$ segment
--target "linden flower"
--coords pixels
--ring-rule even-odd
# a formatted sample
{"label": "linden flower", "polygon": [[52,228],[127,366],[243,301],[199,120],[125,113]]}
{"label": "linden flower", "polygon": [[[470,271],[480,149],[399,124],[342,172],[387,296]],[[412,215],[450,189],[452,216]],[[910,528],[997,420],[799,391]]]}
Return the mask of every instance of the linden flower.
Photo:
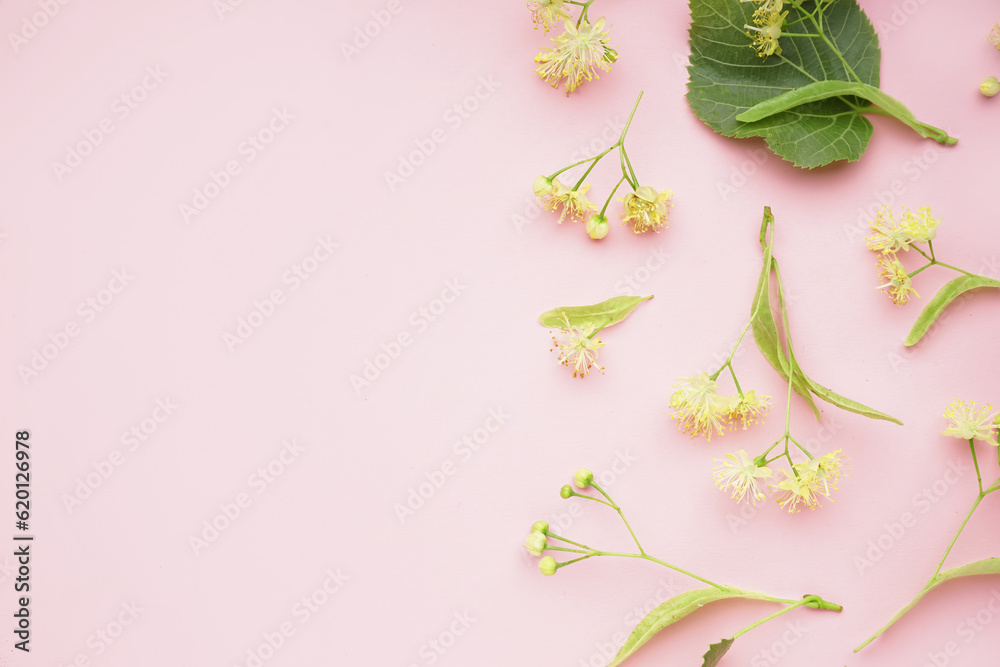
{"label": "linden flower", "polygon": [[634,193],[630,193],[620,200],[624,205],[624,211],[621,216],[623,224],[631,222],[635,233],[642,233],[650,230],[659,231],[659,227],[663,226],[668,223],[667,215],[673,194],[672,190],[664,190],[658,193],[651,186],[639,186]]}
{"label": "linden flower", "polygon": [[605,345],[600,339],[594,337],[596,327],[590,326],[581,328],[577,327],[570,327],[566,320],[566,327],[560,331],[560,335],[552,338],[554,346],[553,350],[558,349],[559,353],[558,362],[573,369],[573,376],[582,378],[590,372],[591,367],[595,367],[603,373],[605,367],[596,365],[597,350]]}
{"label": "linden flower", "polygon": [[820,506],[815,493],[816,479],[810,475],[793,476],[786,471],[781,471],[785,477],[775,485],[776,499],[780,507],[791,513],[800,512],[803,506],[811,510]]}
{"label": "linden flower", "polygon": [[812,492],[830,498],[830,490],[837,490],[837,484],[842,474],[841,467],[846,459],[841,454],[841,449],[826,454],[819,458],[815,458],[804,462],[797,463],[795,467],[801,478],[812,481]]}
{"label": "linden flower", "polygon": [[531,11],[536,30],[541,26],[546,34],[553,24],[562,20],[569,19],[570,15],[563,7],[563,0],[534,0],[526,3]]}
{"label": "linden flower", "polygon": [[551,189],[541,188],[536,180],[536,192],[548,192],[539,197],[541,205],[548,210],[554,212],[561,207],[562,211],[558,221],[559,225],[568,216],[573,219],[582,220],[597,210],[595,205],[587,199],[586,194],[589,190],[591,184],[585,184],[573,191],[554,177],[551,181]]}
{"label": "linden flower", "polygon": [[880,277],[884,282],[878,288],[887,292],[893,303],[900,307],[909,301],[911,293],[919,298],[919,294],[913,289],[910,278],[901,262],[893,255],[882,255],[879,259],[878,265]]}
{"label": "linden flower", "polygon": [[713,432],[723,436],[730,399],[717,394],[718,383],[711,379],[706,372],[697,375],[680,379],[670,400],[670,405],[678,412],[670,416],[678,421],[678,427],[692,436],[704,434],[709,442]]}
{"label": "linden flower", "polygon": [[746,499],[751,501],[755,505],[766,498],[761,486],[760,479],[770,478],[772,474],[770,469],[765,466],[757,466],[743,449],[734,454],[725,454],[725,459],[714,459],[720,463],[713,471],[716,485],[722,490],[731,489],[731,498],[741,503]]}
{"label": "linden flower", "polygon": [[764,417],[772,405],[770,397],[765,395],[757,396],[754,389],[741,396],[737,395],[730,397],[726,415],[733,424],[742,423],[744,430],[752,423],[762,423]]}
{"label": "linden flower", "polygon": [[874,233],[872,236],[866,237],[866,244],[870,250],[887,254],[893,254],[901,250],[908,251],[912,240],[910,232],[892,215],[891,209],[887,206],[883,206],[879,210],[874,220],[870,222],[870,226]]}
{"label": "linden flower", "polygon": [[546,48],[534,58],[537,64],[536,73],[554,87],[558,87],[561,80],[565,78],[565,87],[567,95],[575,90],[584,80],[589,81],[598,76],[597,70],[610,71],[611,64],[617,59],[617,54],[607,45],[608,35],[604,32],[605,18],[600,18],[593,25],[585,21],[578,29],[572,21],[564,21],[565,32],[552,39],[554,47]]}
{"label": "linden flower", "polygon": [[980,93],[987,97],[993,97],[1000,93],[1000,80],[994,76],[989,76],[984,78],[980,85]]}
{"label": "linden flower", "polygon": [[991,43],[994,47],[1000,50],[1000,23],[997,23],[992,29],[985,39]]}
{"label": "linden flower", "polygon": [[906,211],[901,222],[901,227],[909,236],[911,242],[927,242],[935,238],[937,229],[941,222],[941,218],[935,218],[931,217],[931,211],[930,207],[921,207],[914,213]]}
{"label": "linden flower", "polygon": [[944,413],[945,418],[948,419],[948,424],[942,434],[967,440],[977,439],[998,447],[998,441],[994,421],[997,417],[997,412],[991,405],[987,404],[980,408],[975,401],[965,401],[954,399]]}
{"label": "linden flower", "polygon": [[782,34],[781,28],[789,12],[780,12],[781,2],[768,4],[776,5],[778,9],[767,10],[763,5],[754,12],[754,20],[757,26],[744,25],[748,30],[747,35],[753,39],[752,47],[762,59],[774,54],[781,55],[779,40]]}

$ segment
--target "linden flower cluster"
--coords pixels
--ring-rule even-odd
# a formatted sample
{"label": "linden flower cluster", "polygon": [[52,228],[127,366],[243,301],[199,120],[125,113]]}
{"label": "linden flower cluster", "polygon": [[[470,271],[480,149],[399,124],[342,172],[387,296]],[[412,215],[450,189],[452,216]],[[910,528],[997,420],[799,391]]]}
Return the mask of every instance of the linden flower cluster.
{"label": "linden flower cluster", "polygon": [[586,12],[593,0],[584,3],[574,2],[568,4],[582,5],[581,13],[575,21],[570,15],[563,0],[532,0],[527,3],[536,29],[541,27],[546,34],[554,24],[563,25],[564,31],[552,39],[553,47],[544,47],[535,58],[536,72],[542,79],[556,88],[563,82],[567,96],[584,82],[599,78],[598,71],[608,72],[618,56],[617,52],[609,46],[609,37],[605,29],[606,19],[602,17],[591,24]]}
{"label": "linden flower cluster", "polygon": [[[538,176],[533,183],[533,191],[541,206],[549,211],[561,213],[557,221],[560,225],[567,218],[585,223],[585,229],[589,237],[595,240],[603,239],[609,232],[610,227],[606,213],[612,199],[623,183],[627,183],[633,190],[618,200],[624,206],[620,216],[623,225],[629,225],[636,234],[652,231],[657,232],[668,225],[668,211],[674,194],[670,189],[658,190],[648,185],[640,185],[633,168],[624,143],[626,135],[642,94],[640,93],[630,116],[617,142],[598,155],[569,165],[548,176],[544,175]],[[584,182],[599,161],[618,148],[621,177],[605,201],[601,210],[588,197],[590,184]],[[561,174],[584,163],[590,165],[571,188],[557,177]]]}
{"label": "linden flower cluster", "polygon": [[803,508],[816,509],[823,498],[831,499],[831,491],[836,490],[838,481],[843,474],[841,469],[845,459],[839,450],[825,454],[821,457],[795,462],[788,458],[789,468],[780,470],[777,478],[766,464],[787,454],[780,454],[769,461],[765,454],[755,459],[750,457],[744,449],[734,453],[726,453],[723,459],[715,459],[719,465],[713,471],[714,481],[720,490],[729,491],[732,499],[740,503],[745,502],[755,505],[766,499],[765,484],[769,487],[779,505],[791,513],[798,512]]}
{"label": "linden flower cluster", "polygon": [[966,440],[978,440],[999,448],[997,432],[1000,421],[997,410],[989,404],[979,407],[975,401],[965,401],[958,399],[954,399],[944,413],[948,423],[942,434]]}
{"label": "linden flower cluster", "polygon": [[735,429],[738,425],[745,429],[751,424],[760,423],[772,405],[770,396],[756,394],[755,389],[729,396],[723,396],[718,393],[717,371],[715,377],[703,372],[696,375],[679,379],[674,386],[675,390],[670,399],[670,405],[676,412],[670,416],[677,421],[680,429],[693,437],[697,435],[704,435],[709,442],[713,434],[724,435],[727,429]]}
{"label": "linden flower cluster", "polygon": [[[1000,92],[1000,80],[995,76],[988,76],[980,83],[980,92],[987,97],[993,97]],[[1000,23],[997,23],[985,38],[988,41],[997,49],[1000,50]]]}
{"label": "linden flower cluster", "polygon": [[775,54],[780,55],[781,51],[779,40],[782,35],[782,28],[788,15],[788,11],[782,12],[784,0],[741,0],[741,2],[758,2],[759,6],[753,13],[754,26],[746,24],[743,26],[748,29],[747,36],[753,39],[752,47],[758,55],[763,59]]}
{"label": "linden flower cluster", "polygon": [[[865,239],[869,250],[879,253],[878,270],[881,282],[879,289],[885,291],[893,303],[899,306],[905,305],[912,296],[920,296],[913,287],[911,278],[931,264],[909,274],[897,255],[900,252],[907,252],[912,248],[934,263],[931,242],[935,237],[942,218],[933,218],[930,207],[921,207],[915,213],[905,208],[900,216],[894,216],[889,206],[882,206],[870,224],[873,234]],[[926,243],[931,251],[930,256],[915,245],[919,243]]]}

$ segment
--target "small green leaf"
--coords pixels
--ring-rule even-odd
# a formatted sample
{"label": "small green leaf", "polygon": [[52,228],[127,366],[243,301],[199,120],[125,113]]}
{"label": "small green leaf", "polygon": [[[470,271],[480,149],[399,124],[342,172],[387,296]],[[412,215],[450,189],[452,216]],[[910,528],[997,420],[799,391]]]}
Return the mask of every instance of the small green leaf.
{"label": "small green leaf", "polygon": [[982,287],[1000,287],[1000,281],[981,276],[964,275],[952,280],[942,287],[926,306],[918,317],[904,343],[907,346],[912,346],[920,340],[948,305],[957,297],[967,291]]}
{"label": "small green leaf", "polygon": [[665,628],[710,603],[729,598],[768,599],[760,594],[727,587],[727,588],[707,588],[691,590],[669,599],[651,611],[634,629],[608,667],[616,667],[659,632]]}
{"label": "small green leaf", "polygon": [[878,411],[843,396],[819,384],[802,374],[802,376],[809,387],[819,398],[843,409],[873,419],[886,420],[901,425],[903,424],[900,420],[887,414]]}
{"label": "small green leaf", "polygon": [[734,643],[734,639],[730,638],[724,638],[715,644],[711,644],[708,651],[704,654],[702,667],[716,667],[723,656],[727,653],[729,649]]}
{"label": "small green leaf", "polygon": [[581,328],[590,327],[599,328],[611,326],[625,319],[640,302],[652,298],[651,294],[645,297],[631,296],[618,296],[590,306],[574,306],[557,308],[547,311],[539,316],[540,323],[544,326],[552,328],[565,328],[568,321],[568,326]]}
{"label": "small green leaf", "polygon": [[988,575],[995,575],[1000,574],[1000,558],[993,557],[968,564],[941,572],[919,592],[915,598],[898,612],[890,621],[871,637],[854,650],[855,654],[894,624],[911,609],[929,592],[945,582],[958,578],[969,576]]}

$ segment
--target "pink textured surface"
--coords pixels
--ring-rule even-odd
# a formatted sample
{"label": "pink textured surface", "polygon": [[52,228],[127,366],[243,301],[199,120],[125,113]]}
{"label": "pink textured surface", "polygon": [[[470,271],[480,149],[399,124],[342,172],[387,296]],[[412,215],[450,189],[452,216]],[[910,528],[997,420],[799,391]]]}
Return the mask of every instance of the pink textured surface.
{"label": "pink textured surface", "polygon": [[[962,442],[938,435],[951,397],[998,401],[1000,295],[982,293],[956,307],[935,334],[911,351],[900,347],[908,328],[948,272],[930,270],[916,283],[924,301],[899,310],[877,291],[874,258],[861,241],[862,213],[885,197],[944,216],[936,247],[941,258],[974,271],[1000,272],[996,194],[1000,101],[980,97],[978,81],[1000,70],[1000,55],[981,39],[1000,16],[992,2],[861,2],[881,31],[883,88],[962,141],[948,150],[882,118],[861,162],[804,173],[762,151],[762,142],[720,139],[693,117],[685,103],[687,10],[682,3],[596,3],[594,16],[607,14],[620,59],[612,71],[568,98],[533,75],[531,57],[548,39],[532,29],[524,3],[418,3],[364,3],[246,2],[220,17],[210,1],[68,3],[23,45],[1,47],[0,281],[5,357],[0,434],[32,430],[32,653],[12,650],[13,557],[0,557],[0,665],[248,665],[267,634],[293,630],[264,665],[602,665],[639,608],[693,585],[641,561],[592,560],[545,579],[520,545],[531,523],[569,510],[556,491],[580,465],[602,472],[650,552],[716,580],[792,598],[811,591],[845,605],[841,615],[801,610],[741,637],[722,665],[996,665],[1000,619],[987,606],[1000,580],[980,577],[941,589],[859,656],[850,652],[921,587],[974,497],[974,474],[944,483],[951,462],[969,460]],[[756,237],[764,204],[773,206],[799,361],[821,383],[903,419],[904,428],[823,407],[822,424],[794,402],[793,430],[851,455],[853,471],[824,509],[789,517],[772,502],[747,517],[711,484],[712,458],[739,448],[759,449],[779,435],[782,409],[764,426],[707,443],[686,438],[669,420],[667,401],[674,379],[718,363],[745,322],[761,258]],[[642,88],[646,93],[628,137],[639,179],[677,192],[669,231],[639,238],[614,225],[603,243],[532,209],[531,181],[606,141]],[[555,360],[536,314],[554,306],[595,302],[627,290],[655,297],[605,336],[607,375],[575,380]],[[760,617],[767,605],[736,602],[700,612],[651,642],[629,663],[636,666],[697,664],[707,645]],[[987,501],[948,560],[951,565],[997,554],[998,503]],[[573,520],[570,536],[614,549],[629,544],[619,523],[595,505]],[[748,342],[738,364],[749,385],[780,397],[784,385]],[[436,130],[445,140],[393,191],[383,176]],[[419,510],[401,522],[393,508],[444,466],[452,472]],[[179,209],[233,160],[235,172],[203,211],[186,221]],[[277,289],[280,302],[245,342],[228,346],[224,337]],[[105,120],[111,129],[75,169],[59,177],[52,167]],[[195,550],[190,541],[240,495],[246,506],[209,545]],[[350,382],[402,334],[410,343],[360,392]],[[35,378],[17,372],[73,322],[78,328]],[[0,4],[3,33],[20,31],[40,4],[21,0]],[[356,55],[341,50],[374,16],[392,17]],[[492,410],[504,423],[475,451],[460,442],[488,423]],[[593,178],[595,193],[612,185],[615,167],[602,165]],[[123,605],[142,608],[110,645],[98,636],[132,617]],[[5,458],[2,494],[12,506],[12,461]],[[858,565],[878,541],[890,546],[870,567]],[[916,522],[896,538],[890,529],[908,511]],[[962,623],[978,613],[993,622],[975,633]],[[258,150],[242,142],[259,133],[271,141]],[[122,434],[146,426],[142,442]]]}

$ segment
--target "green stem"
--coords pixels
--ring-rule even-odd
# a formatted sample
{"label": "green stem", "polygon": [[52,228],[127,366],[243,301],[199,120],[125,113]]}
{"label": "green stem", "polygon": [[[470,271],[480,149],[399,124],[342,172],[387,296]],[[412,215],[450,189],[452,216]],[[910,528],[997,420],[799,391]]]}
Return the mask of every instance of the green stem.
{"label": "green stem", "polygon": [[583,183],[586,178],[600,160],[619,144],[615,144],[607,149],[594,159],[591,165],[587,169],[574,186],[573,191],[577,190]]}
{"label": "green stem", "polygon": [[940,561],[934,573],[926,585],[930,585],[938,575],[944,563],[972,515],[986,495],[981,492],[966,516]]}
{"label": "green stem", "polygon": [[575,545],[589,551],[593,551],[595,550],[588,546],[569,539],[559,535],[555,534],[550,531],[546,535],[551,538],[564,542]]}
{"label": "green stem", "polygon": [[601,217],[605,215],[607,207],[608,207],[614,195],[621,184],[625,181],[626,177],[623,175],[611,192],[604,204],[600,212]]}
{"label": "green stem", "polygon": [[726,590],[729,588],[694,574],[688,571],[656,558],[645,553],[635,554],[612,552],[597,552],[593,555],[643,559],[651,562],[659,564],[667,568],[695,579],[720,590]]}
{"label": "green stem", "polygon": [[603,495],[607,499],[608,503],[619,515],[632,537],[636,545],[639,550],[640,554],[645,554],[645,552],[621,509],[600,486],[596,482],[592,482],[590,485]]}
{"label": "green stem", "polygon": [[787,607],[761,619],[735,633],[732,637],[733,641],[749,631],[779,616],[795,609],[808,603],[808,599],[804,598],[804,599],[793,603]]}
{"label": "green stem", "polygon": [[550,175],[547,179],[551,180],[560,174],[577,166],[590,162],[594,162],[599,160],[617,146],[612,146],[599,155],[594,157],[585,159],[569,165]]}
{"label": "green stem", "polygon": [[974,439],[970,438],[969,441],[970,448],[975,468],[977,475],[977,480],[980,492],[980,494],[984,494],[982,482],[982,478],[974,444]]}

